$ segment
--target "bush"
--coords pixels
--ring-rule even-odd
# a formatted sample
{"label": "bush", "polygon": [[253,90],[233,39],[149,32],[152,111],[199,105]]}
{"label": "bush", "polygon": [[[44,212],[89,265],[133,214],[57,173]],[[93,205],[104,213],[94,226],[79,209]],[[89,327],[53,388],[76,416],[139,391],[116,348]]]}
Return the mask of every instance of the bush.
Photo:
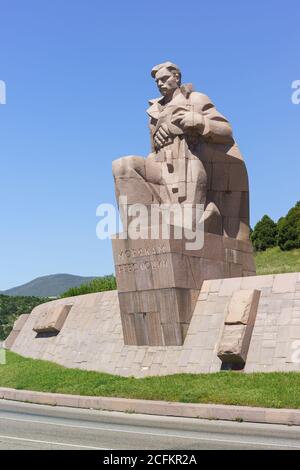
{"label": "bush", "polygon": [[62,298],[75,296],[82,295],[90,293],[94,293],[112,290],[116,290],[116,278],[112,275],[108,275],[106,276],[100,277],[88,283],[82,285],[78,287],[71,288],[61,295]]}
{"label": "bush", "polygon": [[251,239],[254,247],[256,251],[263,251],[269,248],[273,247],[277,245],[277,225],[268,215],[264,215],[260,221],[255,225],[254,229],[251,234]]}
{"label": "bush", "polygon": [[0,340],[4,340],[9,334],[12,329],[14,323],[17,318],[22,314],[28,314],[38,305],[49,301],[49,299],[45,298],[13,296],[0,295]]}
{"label": "bush", "polygon": [[281,250],[285,251],[290,250],[296,248],[300,248],[300,201],[298,201],[295,206],[291,209],[286,216],[281,218],[278,222],[278,244]]}

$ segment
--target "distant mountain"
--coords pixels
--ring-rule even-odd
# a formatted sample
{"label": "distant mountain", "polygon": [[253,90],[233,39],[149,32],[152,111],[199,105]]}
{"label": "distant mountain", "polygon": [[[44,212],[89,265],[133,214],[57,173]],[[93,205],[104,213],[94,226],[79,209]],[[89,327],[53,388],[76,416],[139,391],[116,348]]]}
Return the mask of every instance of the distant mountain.
{"label": "distant mountain", "polygon": [[23,285],[0,292],[0,294],[12,296],[26,296],[49,297],[56,297],[60,295],[72,287],[76,287],[89,282],[96,278],[94,277],[85,277],[67,274],[55,274],[37,278]]}

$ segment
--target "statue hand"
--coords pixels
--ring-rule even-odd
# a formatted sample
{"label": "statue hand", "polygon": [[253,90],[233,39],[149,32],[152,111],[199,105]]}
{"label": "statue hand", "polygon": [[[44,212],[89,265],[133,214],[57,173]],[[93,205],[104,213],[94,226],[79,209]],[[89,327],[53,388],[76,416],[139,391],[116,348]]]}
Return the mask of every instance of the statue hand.
{"label": "statue hand", "polygon": [[154,145],[156,149],[160,149],[161,148],[166,144],[170,137],[171,133],[166,123],[163,123],[159,128],[155,134],[154,139]]}
{"label": "statue hand", "polygon": [[172,124],[173,123],[179,126],[185,131],[197,130],[198,132],[202,133],[205,125],[203,115],[199,113],[191,111],[187,111],[189,112],[181,112],[176,115],[172,120]]}

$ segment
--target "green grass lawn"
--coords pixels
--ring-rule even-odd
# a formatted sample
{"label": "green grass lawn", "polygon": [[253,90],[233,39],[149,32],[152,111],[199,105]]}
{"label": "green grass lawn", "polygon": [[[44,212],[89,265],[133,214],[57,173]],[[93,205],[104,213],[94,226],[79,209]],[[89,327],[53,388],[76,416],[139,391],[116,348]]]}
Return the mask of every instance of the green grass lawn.
{"label": "green grass lawn", "polygon": [[300,250],[298,249],[293,250],[289,251],[281,251],[279,247],[275,247],[267,250],[263,252],[256,253],[255,258],[257,271],[257,275],[270,274],[284,273],[291,272],[300,272]]}
{"label": "green grass lawn", "polygon": [[161,377],[149,377],[141,379],[127,378],[102,373],[72,369],[68,369],[50,362],[25,358],[11,352],[7,352],[7,365],[0,365],[0,386],[19,389],[94,396],[109,396],[130,398],[198,403],[208,403],[285,408],[300,408],[300,373],[263,373],[245,374],[237,372],[220,372],[212,374],[179,374]]}

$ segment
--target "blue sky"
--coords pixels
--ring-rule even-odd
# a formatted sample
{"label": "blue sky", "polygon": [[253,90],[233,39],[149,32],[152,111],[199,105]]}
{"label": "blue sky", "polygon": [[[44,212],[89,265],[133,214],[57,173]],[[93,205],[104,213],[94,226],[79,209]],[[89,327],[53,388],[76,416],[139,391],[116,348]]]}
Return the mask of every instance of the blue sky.
{"label": "blue sky", "polygon": [[99,275],[114,272],[110,242],[96,239],[96,206],[102,202],[114,202],[113,180],[111,173],[111,160],[127,154],[147,155],[150,147],[146,113],[147,100],[158,96],[155,84],[150,76],[151,66],[170,59],[181,67],[184,81],[193,82],[196,89],[209,95],[219,109],[231,121],[235,136],[248,166],[251,192],[251,225],[266,213],[278,220],[299,198],[299,137],[300,107],[291,103],[292,81],[300,79],[299,60],[299,25],[300,3],[295,0],[278,1],[274,0],[244,2],[237,0],[191,1],[83,0],[0,0],[1,28],[0,80],[4,80],[7,87],[7,105],[0,105],[0,148],[1,174],[0,197],[1,220],[0,241],[0,290],[9,288],[41,275],[62,272],[85,275]]}

